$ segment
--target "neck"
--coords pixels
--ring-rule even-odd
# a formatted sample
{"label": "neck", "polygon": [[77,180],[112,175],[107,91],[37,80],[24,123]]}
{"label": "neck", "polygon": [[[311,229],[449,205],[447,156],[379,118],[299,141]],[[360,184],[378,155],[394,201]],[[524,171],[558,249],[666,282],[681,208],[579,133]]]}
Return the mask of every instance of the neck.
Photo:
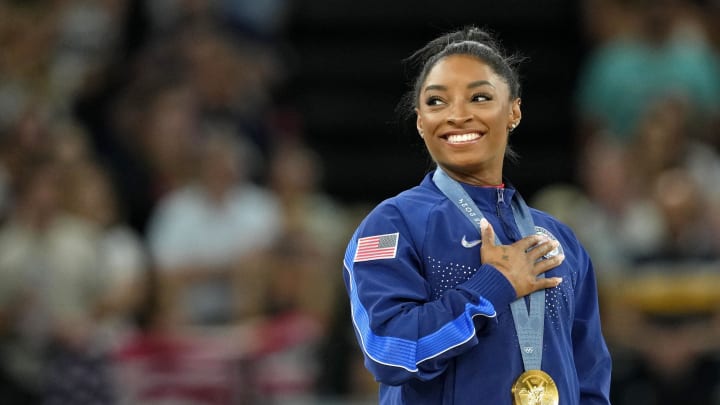
{"label": "neck", "polygon": [[459,182],[474,186],[487,187],[498,187],[503,184],[501,171],[494,173],[489,171],[471,172],[466,172],[464,171],[451,169],[447,167],[442,166],[442,170],[451,178]]}

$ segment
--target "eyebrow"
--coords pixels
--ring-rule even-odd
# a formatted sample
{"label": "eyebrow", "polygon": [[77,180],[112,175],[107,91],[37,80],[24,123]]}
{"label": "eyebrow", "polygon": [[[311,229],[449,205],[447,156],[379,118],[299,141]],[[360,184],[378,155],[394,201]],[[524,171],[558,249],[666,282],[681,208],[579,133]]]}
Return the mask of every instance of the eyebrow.
{"label": "eyebrow", "polygon": [[[496,87],[490,82],[486,80],[479,80],[469,83],[467,86],[468,89],[471,89],[487,85],[494,88]],[[447,90],[447,86],[434,84],[433,85],[429,85],[425,87],[424,91],[436,90],[445,91]]]}

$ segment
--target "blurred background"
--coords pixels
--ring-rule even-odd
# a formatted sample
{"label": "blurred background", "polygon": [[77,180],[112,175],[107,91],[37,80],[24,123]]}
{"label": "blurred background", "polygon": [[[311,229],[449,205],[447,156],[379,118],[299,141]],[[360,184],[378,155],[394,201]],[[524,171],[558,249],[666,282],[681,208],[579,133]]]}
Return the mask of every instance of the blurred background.
{"label": "blurred background", "polygon": [[359,220],[378,202],[416,184],[432,166],[412,122],[403,121],[395,110],[411,79],[401,61],[438,34],[470,23],[496,31],[509,52],[522,54],[523,122],[510,139],[521,159],[505,171],[532,204],[569,224],[590,252],[598,279],[604,330],[614,359],[613,404],[720,404],[720,47],[720,3],[716,0],[380,1],[312,0],[0,0],[0,403],[8,404],[375,404],[377,387],[364,368],[351,325],[341,271],[344,248]]}

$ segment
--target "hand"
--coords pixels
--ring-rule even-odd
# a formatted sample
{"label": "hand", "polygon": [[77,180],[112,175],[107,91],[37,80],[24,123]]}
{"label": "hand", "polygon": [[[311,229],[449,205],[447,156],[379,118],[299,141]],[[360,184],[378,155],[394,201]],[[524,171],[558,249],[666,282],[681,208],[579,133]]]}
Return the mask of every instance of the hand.
{"label": "hand", "polygon": [[510,245],[496,245],[494,230],[487,220],[483,218],[481,222],[481,231],[482,235],[481,254],[482,263],[492,265],[506,277],[515,290],[519,298],[541,289],[556,287],[563,279],[559,277],[547,278],[538,278],[539,275],[561,264],[564,260],[564,255],[560,254],[547,259],[540,259],[545,255],[558,247],[558,242],[548,240],[546,236],[538,235],[528,236]]}

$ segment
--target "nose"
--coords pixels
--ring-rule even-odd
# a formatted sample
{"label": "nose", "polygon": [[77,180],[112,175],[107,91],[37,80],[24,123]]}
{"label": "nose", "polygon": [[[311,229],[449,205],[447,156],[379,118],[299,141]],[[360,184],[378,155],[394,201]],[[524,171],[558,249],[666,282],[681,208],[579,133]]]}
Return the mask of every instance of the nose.
{"label": "nose", "polygon": [[470,121],[472,118],[472,116],[467,108],[464,103],[456,103],[451,106],[447,119],[448,124],[452,124],[456,125],[464,123]]}

